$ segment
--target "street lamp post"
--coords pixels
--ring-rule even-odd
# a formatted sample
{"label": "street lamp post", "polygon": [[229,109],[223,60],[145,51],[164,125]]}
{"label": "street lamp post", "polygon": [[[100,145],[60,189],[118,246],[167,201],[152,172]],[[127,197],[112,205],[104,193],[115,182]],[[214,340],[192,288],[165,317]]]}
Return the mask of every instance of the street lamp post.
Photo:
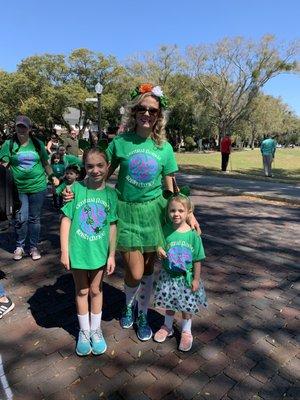
{"label": "street lamp post", "polygon": [[99,138],[102,138],[101,127],[101,95],[103,90],[103,86],[102,86],[99,81],[95,86],[95,90],[97,94],[97,98],[98,112],[98,132]]}

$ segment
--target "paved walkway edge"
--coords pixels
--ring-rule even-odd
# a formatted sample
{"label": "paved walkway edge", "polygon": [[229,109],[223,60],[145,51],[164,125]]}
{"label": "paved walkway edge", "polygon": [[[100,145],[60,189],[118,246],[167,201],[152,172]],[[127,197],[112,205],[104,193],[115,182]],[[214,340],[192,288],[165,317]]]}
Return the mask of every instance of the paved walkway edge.
{"label": "paved walkway edge", "polygon": [[284,197],[273,195],[264,194],[249,192],[245,191],[241,189],[234,189],[214,187],[212,186],[208,187],[205,185],[200,185],[196,184],[196,185],[192,184],[194,185],[189,185],[191,189],[200,190],[204,190],[210,192],[215,192],[232,195],[241,196],[246,196],[250,197],[263,199],[265,200],[276,201],[290,204],[295,205],[300,205],[300,199],[295,198],[291,198],[288,196]]}

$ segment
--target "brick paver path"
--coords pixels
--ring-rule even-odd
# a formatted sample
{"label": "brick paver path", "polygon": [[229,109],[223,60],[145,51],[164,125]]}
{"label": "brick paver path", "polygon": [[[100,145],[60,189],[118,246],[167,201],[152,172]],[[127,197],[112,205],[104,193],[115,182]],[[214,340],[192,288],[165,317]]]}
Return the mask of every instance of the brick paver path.
{"label": "brick paver path", "polygon": [[[15,310],[0,321],[0,398],[24,399],[93,399],[138,400],[157,399],[238,400],[299,399],[299,380],[300,366],[298,341],[299,337],[299,269],[300,208],[239,197],[193,191],[197,217],[201,222],[207,256],[202,275],[209,300],[209,308],[196,315],[193,321],[194,346],[189,354],[178,352],[179,328],[175,331],[175,336],[162,345],[151,341],[143,343],[137,339],[133,330],[120,330],[118,319],[124,299],[122,291],[122,266],[119,261],[116,274],[104,284],[103,330],[108,343],[108,353],[99,357],[78,358],[74,353],[74,338],[77,328],[72,277],[61,270],[58,257],[58,217],[50,208],[50,199],[44,213],[42,249],[45,256],[35,263],[28,257],[19,262],[12,262],[10,253],[13,249],[13,234],[1,234],[0,264],[3,283],[16,304]],[[162,315],[153,309],[150,313],[153,330],[157,329],[163,321]]]}

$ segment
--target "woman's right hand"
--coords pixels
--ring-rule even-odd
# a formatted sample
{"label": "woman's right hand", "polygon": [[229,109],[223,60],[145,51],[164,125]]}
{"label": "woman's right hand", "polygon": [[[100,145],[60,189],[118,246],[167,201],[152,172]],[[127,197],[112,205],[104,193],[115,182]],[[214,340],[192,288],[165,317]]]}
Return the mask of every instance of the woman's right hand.
{"label": "woman's right hand", "polygon": [[68,202],[74,199],[74,194],[69,186],[67,186],[62,192],[63,201],[66,202]]}
{"label": "woman's right hand", "polygon": [[61,252],[61,257],[60,259],[61,263],[66,270],[70,270],[70,265],[69,256],[68,252],[64,251]]}

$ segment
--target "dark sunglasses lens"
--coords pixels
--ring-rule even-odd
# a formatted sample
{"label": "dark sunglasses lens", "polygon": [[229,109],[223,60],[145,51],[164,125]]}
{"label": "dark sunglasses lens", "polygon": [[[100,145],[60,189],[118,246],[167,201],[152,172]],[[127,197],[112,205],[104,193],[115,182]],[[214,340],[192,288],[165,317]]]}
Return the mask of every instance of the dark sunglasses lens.
{"label": "dark sunglasses lens", "polygon": [[159,110],[155,108],[148,108],[141,106],[140,106],[136,108],[136,111],[139,113],[145,114],[148,111],[151,116],[152,114],[152,116],[157,114]]}

